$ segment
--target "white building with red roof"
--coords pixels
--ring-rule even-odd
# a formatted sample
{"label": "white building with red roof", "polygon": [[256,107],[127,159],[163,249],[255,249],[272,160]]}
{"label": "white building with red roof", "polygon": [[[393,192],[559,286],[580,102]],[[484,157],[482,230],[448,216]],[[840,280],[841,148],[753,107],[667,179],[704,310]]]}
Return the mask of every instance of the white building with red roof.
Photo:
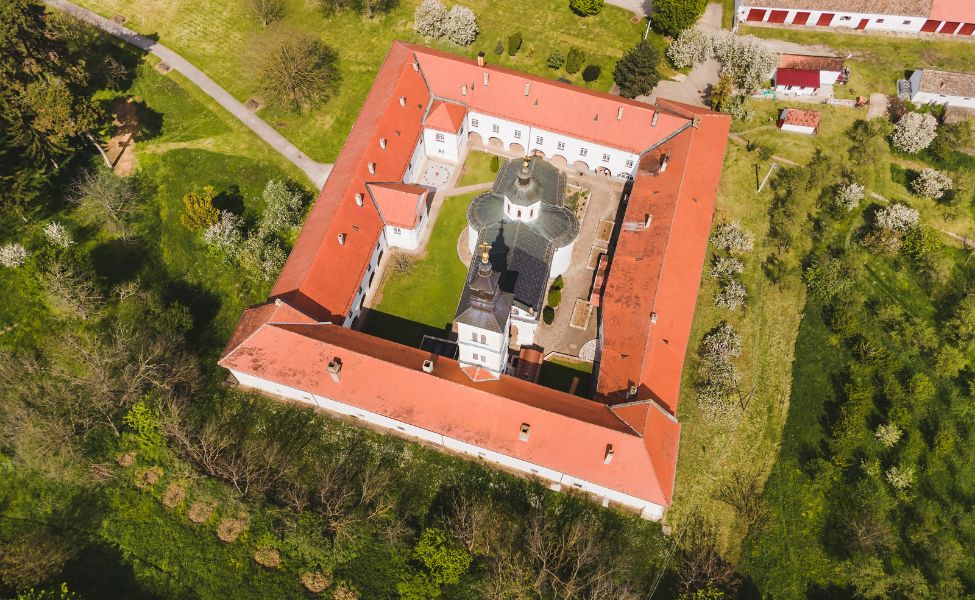
{"label": "white building with red roof", "polygon": [[[587,90],[418,46],[394,42],[331,173],[267,302],[246,310],[220,361],[241,386],[306,404],[547,482],[553,488],[576,489],[657,520],[672,502],[680,428],[676,415],[682,368],[701,276],[730,121],[728,116],[660,99],[655,106]],[[387,247],[407,243],[388,228],[413,225],[421,234],[427,201],[413,184],[419,164],[427,156],[451,161],[473,139],[540,157],[558,166],[634,180],[600,291],[600,336],[594,372],[597,382],[594,398],[583,398],[512,377],[498,364],[468,358],[457,360],[375,337],[352,328]],[[510,338],[518,299],[499,289],[497,274],[483,256],[467,277],[472,298],[457,317],[458,327],[476,324],[467,337],[486,331]],[[478,337],[468,347],[495,345]]]}
{"label": "white building with red roof", "polygon": [[736,22],[749,25],[774,24],[838,30],[860,30],[886,32],[924,33],[952,36],[975,36],[975,3],[970,0],[736,0]]}
{"label": "white building with red roof", "polygon": [[818,132],[821,118],[821,114],[817,111],[802,109],[790,108],[786,108],[781,111],[780,116],[778,121],[778,125],[781,130],[810,135]]}
{"label": "white building with red roof", "polygon": [[848,82],[850,71],[846,68],[844,58],[826,56],[783,54],[775,71],[773,77],[776,92],[780,94],[788,94],[804,96],[826,91],[832,92],[832,86]]}

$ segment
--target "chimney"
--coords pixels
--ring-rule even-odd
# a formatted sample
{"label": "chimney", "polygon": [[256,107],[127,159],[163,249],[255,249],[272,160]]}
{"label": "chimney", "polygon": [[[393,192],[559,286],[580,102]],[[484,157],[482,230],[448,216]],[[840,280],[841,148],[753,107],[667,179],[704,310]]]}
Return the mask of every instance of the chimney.
{"label": "chimney", "polygon": [[434,369],[434,364],[432,360],[424,360],[422,364],[422,368],[423,372],[428,373],[432,373]]}
{"label": "chimney", "polygon": [[355,196],[355,202],[357,206],[362,207],[364,203],[364,195],[361,193],[356,193]]}
{"label": "chimney", "polygon": [[638,389],[639,388],[635,385],[630,385],[628,389],[627,398],[628,399],[635,399],[637,395]]}
{"label": "chimney", "polygon": [[611,463],[614,455],[614,450],[612,444],[607,444],[603,462],[607,465]]}
{"label": "chimney", "polygon": [[525,93],[524,91],[525,96],[528,96],[530,92],[530,82],[526,82],[525,85]]}
{"label": "chimney", "polygon": [[646,215],[645,213],[644,229],[648,228],[652,221],[652,215],[648,213]]}
{"label": "chimney", "polygon": [[659,116],[659,111],[655,111],[652,118],[651,122],[651,126],[656,128],[658,120]]}
{"label": "chimney", "polygon": [[651,324],[656,324],[657,320],[657,313],[655,312],[651,312],[650,319]]}
{"label": "chimney", "polygon": [[376,172],[376,164],[375,162],[372,162],[368,163],[368,169],[370,174],[375,174]]}
{"label": "chimney", "polygon": [[666,171],[667,165],[669,161],[669,153],[662,153],[660,160],[660,164],[659,173],[663,173]]}
{"label": "chimney", "polygon": [[621,105],[618,109],[617,118],[617,120],[622,120],[623,112],[624,109]]}
{"label": "chimney", "polygon": [[417,61],[413,61],[412,66],[414,71],[418,72],[419,70],[419,66]]}
{"label": "chimney", "polygon": [[520,430],[519,436],[519,440],[522,441],[527,442],[529,438],[530,430],[530,425],[526,423],[522,423]]}
{"label": "chimney", "polygon": [[336,357],[329,361],[327,366],[327,370],[332,380],[337,383],[340,381],[340,374],[342,366],[342,361]]}
{"label": "chimney", "polygon": [[346,234],[344,233],[339,233],[337,237],[337,238],[339,245],[344,246],[345,244],[346,238]]}
{"label": "chimney", "polygon": [[387,146],[387,139],[383,137],[379,139],[379,144],[381,148],[381,149],[385,150]]}
{"label": "chimney", "polygon": [[477,57],[477,65],[480,67],[484,67],[485,63],[485,55],[484,51],[479,51]]}
{"label": "chimney", "polygon": [[483,84],[485,87],[488,86],[489,78],[489,73],[485,71],[483,75]]}
{"label": "chimney", "polygon": [[400,96],[399,100],[400,106],[401,106],[405,107],[406,103],[406,97],[404,96]]}
{"label": "chimney", "polygon": [[466,96],[467,94],[468,88],[467,84],[463,84],[462,87],[461,91],[463,96]]}
{"label": "chimney", "polygon": [[700,127],[701,121],[701,117],[694,117],[693,121],[692,122],[692,127],[696,129]]}

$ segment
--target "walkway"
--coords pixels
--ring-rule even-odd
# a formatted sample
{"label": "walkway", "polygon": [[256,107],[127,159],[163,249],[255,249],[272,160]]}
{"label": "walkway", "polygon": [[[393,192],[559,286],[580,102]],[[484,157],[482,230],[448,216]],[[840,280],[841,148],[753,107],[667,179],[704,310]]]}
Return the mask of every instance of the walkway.
{"label": "walkway", "polygon": [[332,168],[331,164],[314,162],[273,128],[252,112],[201,71],[179,55],[153,39],[139,34],[91,11],[65,0],[44,0],[48,6],[69,14],[158,57],[172,69],[178,70],[192,82],[277,151],[304,172],[319,189],[323,186]]}

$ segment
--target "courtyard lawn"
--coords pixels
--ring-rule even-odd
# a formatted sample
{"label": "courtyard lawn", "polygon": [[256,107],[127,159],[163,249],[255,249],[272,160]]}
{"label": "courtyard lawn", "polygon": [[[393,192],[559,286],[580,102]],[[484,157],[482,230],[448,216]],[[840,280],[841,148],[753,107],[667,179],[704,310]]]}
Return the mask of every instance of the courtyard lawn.
{"label": "courtyard lawn", "polygon": [[[469,57],[485,51],[488,61],[547,77],[564,77],[576,84],[607,92],[612,86],[612,71],[617,59],[642,38],[645,22],[633,22],[631,12],[608,5],[595,17],[581,18],[571,12],[564,0],[548,0],[529,6],[515,0],[467,0],[463,2],[477,12],[480,35],[475,43],[464,48],[445,41],[424,39],[412,30],[413,13],[420,0],[405,0],[389,14],[369,20],[347,11],[325,18],[315,1],[288,0],[285,19],[263,29],[243,1],[201,0],[194,2],[173,2],[169,0],[79,0],[80,4],[108,17],[121,14],[128,18],[126,25],[141,33],[158,35],[160,41],[185,57],[242,102],[257,94],[258,67],[271,46],[283,39],[304,33],[321,39],[338,50],[341,85],[337,95],[314,110],[296,116],[262,108],[260,115],[311,157],[321,161],[333,161],[344,142],[392,40],[404,40],[428,45]],[[547,55],[558,48],[565,56],[572,45],[586,51],[587,63],[601,68],[600,76],[589,84],[582,80],[581,71],[573,76],[546,66]],[[518,55],[494,54],[495,44],[517,31],[525,37]],[[650,42],[662,50],[667,40],[651,32]]]}
{"label": "courtyard lawn", "polygon": [[465,195],[445,198],[433,227],[424,256],[418,260],[411,272],[395,272],[387,267],[380,292],[381,300],[370,312],[363,327],[367,333],[417,347],[425,334],[447,337],[466,281],[467,267],[460,261],[457,251],[458,238],[466,227],[466,210],[476,193]]}
{"label": "courtyard lawn", "polygon": [[[496,155],[490,154],[485,152],[472,150],[468,153],[461,171],[461,175],[456,186],[461,187],[470,185],[493,182],[497,176],[497,173],[491,169],[491,161]],[[499,163],[499,172],[506,159],[498,157]]]}
{"label": "courtyard lawn", "polygon": [[874,35],[759,27],[741,27],[741,33],[754,35],[762,38],[777,39],[809,45],[821,44],[831,47],[840,55],[853,54],[847,63],[851,70],[851,82],[846,86],[836,86],[837,95],[846,97],[867,96],[872,92],[896,94],[896,80],[906,78],[915,68],[931,68],[965,72],[970,71],[975,63],[975,44],[957,41],[922,39],[900,36]]}

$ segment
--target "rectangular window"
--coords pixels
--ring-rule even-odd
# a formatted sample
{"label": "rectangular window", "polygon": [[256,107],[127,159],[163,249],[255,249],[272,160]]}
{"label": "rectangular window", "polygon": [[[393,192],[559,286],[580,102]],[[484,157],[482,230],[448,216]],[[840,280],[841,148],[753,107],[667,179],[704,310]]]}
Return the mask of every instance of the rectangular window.
{"label": "rectangular window", "polygon": [[475,342],[478,340],[477,333],[472,331],[471,334],[472,338],[470,339]]}
{"label": "rectangular window", "polygon": [[875,20],[877,21],[875,22],[880,23],[884,23],[885,20],[883,18],[879,18]]}
{"label": "rectangular window", "polygon": [[842,16],[840,19],[840,21],[851,21],[853,17],[849,16]]}
{"label": "rectangular window", "polygon": [[585,148],[581,148],[580,151],[580,156],[587,156],[588,152],[589,151]]}
{"label": "rectangular window", "polygon": [[471,119],[471,126],[474,127],[478,127],[479,125],[478,119]]}
{"label": "rectangular window", "polygon": [[402,232],[402,230],[398,227],[394,227],[392,231],[396,234],[401,234]]}
{"label": "rectangular window", "polygon": [[445,140],[445,135],[442,133],[436,133],[435,136],[436,141],[440,142],[444,142]]}
{"label": "rectangular window", "polygon": [[521,137],[521,133],[523,133],[519,130],[516,130],[514,133],[514,138],[516,139],[520,139]]}
{"label": "rectangular window", "polygon": [[481,334],[480,337],[480,343],[482,344],[486,344],[486,336],[483,334]]}
{"label": "rectangular window", "polygon": [[557,142],[557,149],[560,150],[564,150],[565,148],[565,143],[563,142]]}
{"label": "rectangular window", "polygon": [[605,162],[609,162],[610,160],[610,155],[608,154],[603,154],[602,157],[602,161]]}
{"label": "rectangular window", "polygon": [[536,144],[542,144],[543,142],[543,137],[541,136],[536,136]]}
{"label": "rectangular window", "polygon": [[494,133],[498,133],[500,130],[500,129],[499,125],[496,124],[492,126],[492,130]]}
{"label": "rectangular window", "polygon": [[634,163],[634,161],[632,160],[627,160],[625,164],[625,166],[629,168],[633,167]]}
{"label": "rectangular window", "polygon": [[913,22],[910,20],[907,20],[903,21],[902,25],[909,25]]}

